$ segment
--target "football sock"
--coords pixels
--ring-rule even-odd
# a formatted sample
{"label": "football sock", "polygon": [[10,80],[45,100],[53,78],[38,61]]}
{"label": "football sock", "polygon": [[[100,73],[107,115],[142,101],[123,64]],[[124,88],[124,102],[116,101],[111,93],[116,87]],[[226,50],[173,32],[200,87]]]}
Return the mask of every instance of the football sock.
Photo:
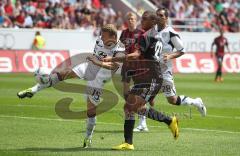
{"label": "football sock", "polygon": [[45,88],[47,88],[53,86],[59,82],[60,81],[61,81],[59,78],[59,74],[58,73],[54,73],[50,75],[50,82],[46,84],[39,84],[39,83],[34,86],[30,89],[33,91],[31,92],[35,94],[37,92]]}
{"label": "football sock", "polygon": [[90,117],[87,119],[86,132],[86,138],[90,138],[91,140],[93,132],[95,128],[96,122],[96,116],[94,117]]}
{"label": "football sock", "polygon": [[39,91],[43,89],[48,87],[50,85],[45,84],[41,84],[37,83],[36,85],[31,88],[31,92],[34,94]]}
{"label": "football sock", "polygon": [[139,125],[143,127],[147,127],[146,122],[146,116],[142,115],[137,116],[139,117]]}
{"label": "football sock", "polygon": [[[182,105],[193,105],[199,107],[200,107],[200,103],[195,99],[182,95],[178,96],[178,99],[180,99],[180,103]],[[177,100],[177,105],[179,101],[179,100]]]}
{"label": "football sock", "polygon": [[220,77],[222,77],[222,71],[220,71],[219,74]]}
{"label": "football sock", "polygon": [[161,112],[159,112],[156,110],[150,107],[151,108],[146,108],[145,113],[147,118],[149,118],[153,120],[156,120],[157,121],[166,123],[167,125],[171,125],[170,124],[172,121],[171,117],[168,116]]}
{"label": "football sock", "polygon": [[133,132],[135,121],[136,120],[125,120],[124,127],[124,134],[125,142],[129,144],[133,144]]}

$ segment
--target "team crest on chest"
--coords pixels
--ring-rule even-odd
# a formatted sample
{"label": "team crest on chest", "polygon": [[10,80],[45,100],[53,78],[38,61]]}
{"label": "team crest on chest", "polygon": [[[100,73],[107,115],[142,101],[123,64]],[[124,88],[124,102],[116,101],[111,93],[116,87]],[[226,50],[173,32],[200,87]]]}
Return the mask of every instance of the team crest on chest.
{"label": "team crest on chest", "polygon": [[107,55],[106,53],[102,51],[98,51],[97,54],[100,58],[104,58],[108,56]]}

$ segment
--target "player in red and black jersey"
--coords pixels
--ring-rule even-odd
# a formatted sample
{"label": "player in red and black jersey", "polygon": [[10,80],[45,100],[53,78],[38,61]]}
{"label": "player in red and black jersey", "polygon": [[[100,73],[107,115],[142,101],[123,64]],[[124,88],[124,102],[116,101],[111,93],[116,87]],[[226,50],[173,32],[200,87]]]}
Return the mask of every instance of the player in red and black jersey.
{"label": "player in red and black jersey", "polygon": [[[143,106],[153,98],[158,93],[161,88],[162,82],[162,76],[160,68],[159,58],[158,58],[161,52],[162,48],[161,41],[155,39],[158,37],[151,33],[151,30],[150,30],[140,36],[139,44],[134,48],[136,48],[134,52],[130,54],[122,56],[116,57],[107,57],[102,60],[108,62],[127,62],[133,60],[137,61],[137,63],[141,65],[141,72],[137,69],[135,70],[135,74],[131,76],[133,76],[134,85],[131,89],[127,98],[126,102],[124,106],[125,117],[124,128],[124,133],[125,143],[124,143],[111,149],[118,150],[134,150],[133,141],[133,131],[135,122],[134,113],[142,114],[151,119],[156,121],[163,122],[168,125],[175,139],[177,139],[179,135],[177,117],[170,117],[161,112],[158,111],[153,108],[147,108],[143,109]],[[154,22],[158,21],[156,15],[154,12],[146,11],[142,16],[142,21],[148,20]]]}
{"label": "player in red and black jersey", "polygon": [[[137,27],[137,17],[135,13],[131,12],[130,12],[126,14],[128,28],[122,31],[120,38],[120,40],[125,46],[126,51],[126,55],[134,52],[136,44],[138,45],[140,40],[141,35],[143,35],[145,31],[149,30],[151,28],[156,24],[147,18],[142,20],[141,23],[141,29]],[[130,90],[130,82],[132,78],[131,74],[132,74],[130,71],[141,68],[143,62],[138,63],[138,61],[126,61],[125,63],[124,61],[122,68],[121,73],[123,85],[123,93],[125,100],[126,100]],[[138,127],[140,129],[135,129],[135,131],[139,130],[144,131],[148,131],[147,125],[146,122],[146,117],[144,116],[139,116],[139,125],[142,125]],[[153,97],[149,102],[149,103],[153,107],[154,103]]]}
{"label": "player in red and black jersey", "polygon": [[228,52],[230,52],[228,45],[228,41],[227,38],[225,38],[223,34],[223,30],[220,30],[220,36],[216,37],[213,42],[211,48],[211,57],[213,57],[213,46],[216,45],[216,51],[215,55],[217,59],[217,63],[218,65],[216,74],[215,79],[216,82],[220,82],[223,81],[222,74],[222,65],[225,49],[225,45],[227,48]]}
{"label": "player in red and black jersey", "polygon": [[[123,30],[120,37],[120,40],[125,46],[126,51],[125,52],[126,54],[130,54],[134,52],[135,48],[135,44],[139,39],[139,38],[145,31],[141,29],[137,28],[137,16],[135,13],[131,12],[130,12],[126,14],[127,24],[127,29]],[[129,62],[124,62],[122,68],[121,73],[123,85],[123,90],[124,98],[126,99],[128,95],[128,93],[130,89],[130,84],[131,78],[127,73],[128,68],[136,65],[136,64]]]}

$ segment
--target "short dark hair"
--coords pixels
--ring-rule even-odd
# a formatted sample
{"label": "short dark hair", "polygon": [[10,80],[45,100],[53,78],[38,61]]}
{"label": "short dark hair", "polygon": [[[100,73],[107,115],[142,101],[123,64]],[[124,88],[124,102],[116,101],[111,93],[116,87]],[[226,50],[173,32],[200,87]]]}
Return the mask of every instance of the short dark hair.
{"label": "short dark hair", "polygon": [[157,16],[155,12],[151,11],[144,11],[143,15],[144,14],[148,14],[146,15],[152,20],[156,20],[157,18]]}
{"label": "short dark hair", "polygon": [[169,12],[167,8],[163,7],[159,8],[158,8],[156,12],[163,10],[164,12],[165,17],[168,17],[169,16]]}
{"label": "short dark hair", "polygon": [[36,31],[35,35],[41,35],[40,31]]}

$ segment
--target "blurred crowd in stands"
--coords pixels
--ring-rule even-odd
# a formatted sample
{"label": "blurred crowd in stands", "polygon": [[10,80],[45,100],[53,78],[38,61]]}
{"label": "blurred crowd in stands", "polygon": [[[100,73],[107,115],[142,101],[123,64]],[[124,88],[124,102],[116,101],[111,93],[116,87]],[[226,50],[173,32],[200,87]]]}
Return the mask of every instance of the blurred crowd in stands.
{"label": "blurred crowd in stands", "polygon": [[[104,1],[106,0],[0,0],[0,27],[9,28],[45,28],[68,29],[73,29],[88,30],[97,28],[106,23],[114,23],[120,31],[125,27],[124,16],[122,12],[114,10],[111,4]],[[187,28],[182,30],[189,31],[218,31],[218,26],[222,26],[225,31],[234,32],[239,32],[240,14],[240,4],[239,0],[187,0],[149,0],[158,7],[164,6],[170,10],[170,16],[173,25],[203,25],[199,28]],[[197,19],[195,20],[185,20],[187,19]]]}
{"label": "blurred crowd in stands", "polygon": [[94,28],[102,25],[106,23],[116,23],[120,26],[123,25],[123,20],[121,12],[117,12],[112,8],[111,4],[106,4],[104,0],[0,0],[0,27],[26,28],[30,28],[34,27],[43,28],[73,29],[81,29],[86,30]]}
{"label": "blurred crowd in stands", "polygon": [[188,28],[188,31],[218,31],[219,27],[225,30],[225,31],[234,32],[239,32],[240,30],[240,24],[239,26],[240,20],[240,1],[238,0],[149,0],[158,7],[165,7],[169,9],[171,19],[175,19],[176,20],[172,20],[172,24],[175,25],[197,25],[201,24],[203,28],[195,28],[197,29],[192,28]]}

